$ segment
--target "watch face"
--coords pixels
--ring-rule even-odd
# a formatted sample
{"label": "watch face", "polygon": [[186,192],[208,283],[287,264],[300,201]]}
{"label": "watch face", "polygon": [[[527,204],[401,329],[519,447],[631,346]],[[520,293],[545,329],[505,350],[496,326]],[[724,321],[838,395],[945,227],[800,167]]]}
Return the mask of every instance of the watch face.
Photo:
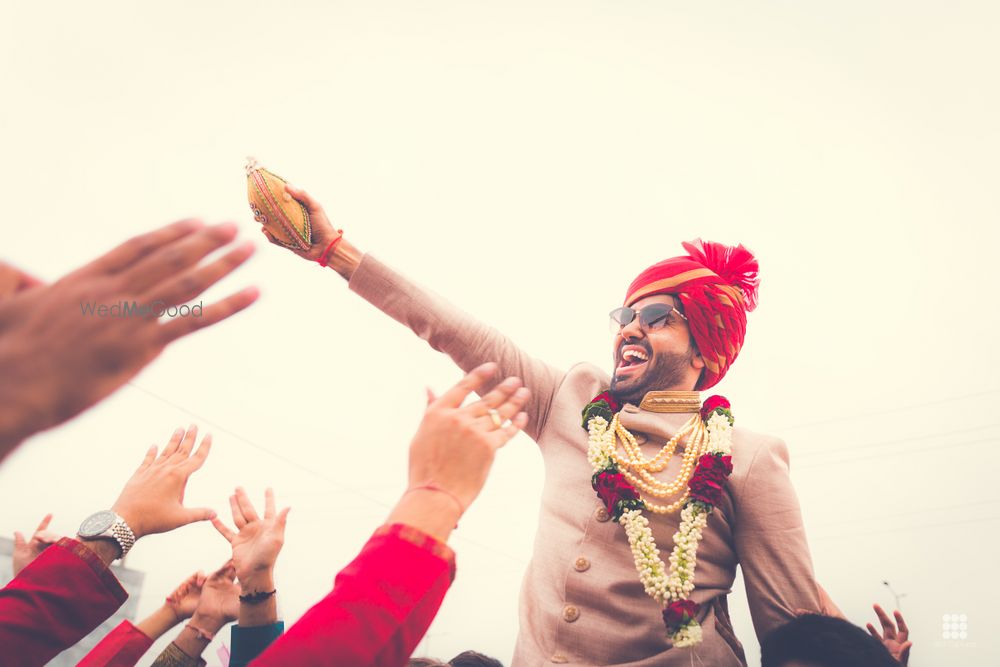
{"label": "watch face", "polygon": [[82,522],[78,534],[83,538],[99,536],[109,529],[114,523],[116,519],[115,513],[109,510],[94,513]]}

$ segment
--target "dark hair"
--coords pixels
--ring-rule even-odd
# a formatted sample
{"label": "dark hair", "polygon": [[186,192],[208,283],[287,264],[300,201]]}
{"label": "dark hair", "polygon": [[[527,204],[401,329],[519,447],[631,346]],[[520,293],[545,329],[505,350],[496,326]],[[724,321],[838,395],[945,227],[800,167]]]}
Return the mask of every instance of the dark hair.
{"label": "dark hair", "polygon": [[448,667],[447,664],[433,658],[421,657],[423,658],[411,658],[407,663],[407,667]]}
{"label": "dark hair", "polygon": [[811,614],[801,616],[770,633],[761,644],[762,667],[783,667],[792,660],[820,667],[900,667],[898,663],[878,640],[860,628],[843,619]]}
{"label": "dark hair", "polygon": [[452,667],[504,667],[500,661],[480,653],[473,651],[465,651],[451,659],[448,664]]}

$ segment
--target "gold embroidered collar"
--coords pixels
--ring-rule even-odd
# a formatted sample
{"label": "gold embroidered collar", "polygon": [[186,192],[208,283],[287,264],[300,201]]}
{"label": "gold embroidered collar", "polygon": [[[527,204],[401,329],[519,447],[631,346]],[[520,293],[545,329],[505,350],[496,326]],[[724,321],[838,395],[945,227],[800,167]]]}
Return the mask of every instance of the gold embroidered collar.
{"label": "gold embroidered collar", "polygon": [[657,413],[696,413],[700,411],[702,405],[699,392],[695,391],[651,391],[646,393],[639,407],[640,409]]}

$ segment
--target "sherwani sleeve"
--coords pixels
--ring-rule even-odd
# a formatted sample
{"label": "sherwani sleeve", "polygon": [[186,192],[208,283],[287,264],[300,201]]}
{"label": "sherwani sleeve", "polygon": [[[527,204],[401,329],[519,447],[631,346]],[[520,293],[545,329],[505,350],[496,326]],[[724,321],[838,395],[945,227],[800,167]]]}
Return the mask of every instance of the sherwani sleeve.
{"label": "sherwani sleeve", "polygon": [[735,495],[736,511],[734,541],[743,575],[750,611],[756,634],[761,640],[778,627],[794,619],[799,609],[820,613],[822,608],[798,500],[790,479],[788,449],[782,441],[772,439],[764,443],[757,451],[739,490]]}
{"label": "sherwani sleeve", "polygon": [[151,646],[154,641],[128,620],[125,620],[109,633],[77,664],[77,667],[133,667]]}
{"label": "sherwani sleeve", "polygon": [[450,548],[418,530],[401,524],[380,527],[356,558],[337,575],[333,590],[250,664],[254,667],[274,667],[290,665],[334,666],[363,665],[399,667],[405,663],[422,638],[434,617],[454,576],[454,554]]}
{"label": "sherwani sleeve", "polygon": [[508,376],[519,376],[532,393],[526,408],[530,420],[524,432],[536,440],[543,429],[554,395],[565,373],[529,355],[497,330],[479,321],[397,273],[370,255],[365,255],[349,281],[349,288],[391,317],[409,328],[435,350],[445,353],[463,370],[467,372],[486,362],[498,362],[500,370],[496,379],[482,391],[487,392],[496,382]]}
{"label": "sherwani sleeve", "polygon": [[64,538],[43,552],[0,591],[0,646],[4,647],[3,653],[4,665],[12,666],[43,665],[63,650],[75,644],[113,614],[127,598],[127,594],[118,581],[101,560],[88,548],[75,540]]}

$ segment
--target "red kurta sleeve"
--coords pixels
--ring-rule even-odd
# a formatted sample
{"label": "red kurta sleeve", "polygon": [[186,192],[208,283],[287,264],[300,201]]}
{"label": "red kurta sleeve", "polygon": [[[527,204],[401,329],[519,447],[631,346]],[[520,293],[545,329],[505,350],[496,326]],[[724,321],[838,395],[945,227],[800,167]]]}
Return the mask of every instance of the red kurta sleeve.
{"label": "red kurta sleeve", "polygon": [[0,591],[0,644],[3,648],[4,665],[11,667],[43,665],[60,652],[76,643],[114,613],[127,598],[127,594],[113,574],[90,549],[73,539],[64,538],[47,549]]}
{"label": "red kurta sleeve", "polygon": [[126,619],[98,643],[77,665],[77,667],[133,667],[151,646],[154,641]]}
{"label": "red kurta sleeve", "polygon": [[357,557],[337,575],[333,591],[311,609],[251,665],[255,667],[304,664],[315,665],[402,667],[423,636],[437,612],[454,576],[454,553],[450,548],[418,530],[401,524],[380,527],[366,544]]}

